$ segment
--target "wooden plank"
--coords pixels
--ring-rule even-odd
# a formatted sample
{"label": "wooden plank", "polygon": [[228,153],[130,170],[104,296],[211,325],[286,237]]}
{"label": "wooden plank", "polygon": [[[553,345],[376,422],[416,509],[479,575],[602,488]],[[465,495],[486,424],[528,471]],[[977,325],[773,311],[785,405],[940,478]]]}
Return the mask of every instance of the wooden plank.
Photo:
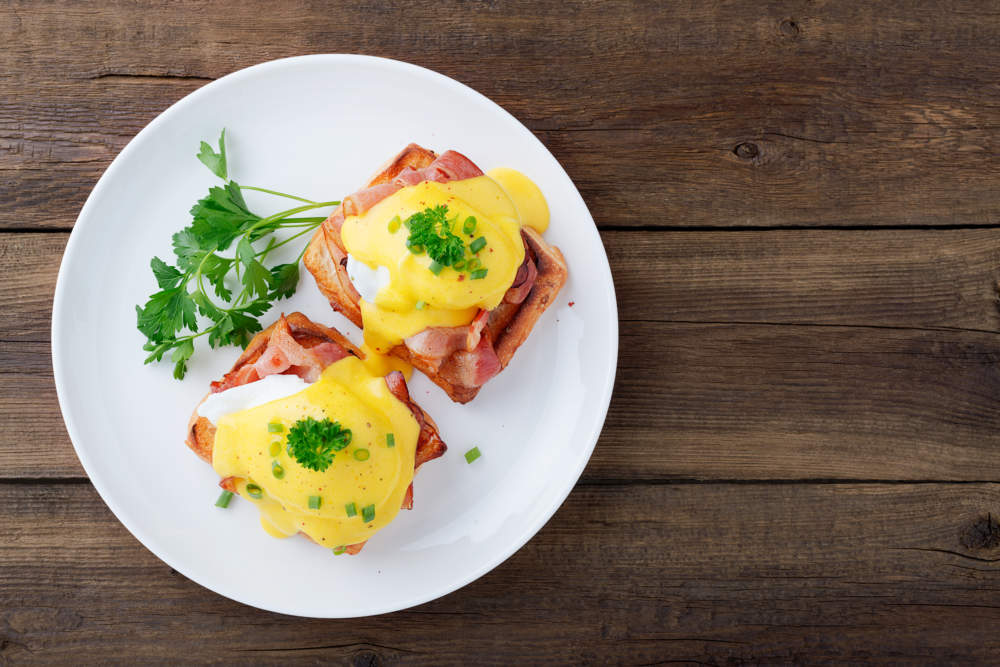
{"label": "wooden plank", "polygon": [[[94,662],[114,661],[124,654],[139,662],[173,660],[180,649],[191,662],[339,661],[372,664],[387,660],[421,664],[550,662],[635,663],[674,660],[788,662],[847,661],[991,661],[998,652],[997,527],[985,518],[1000,511],[1000,485],[948,485],[785,485],[725,484],[580,486],[548,525],[509,561],[465,589],[412,610],[362,620],[309,620],[261,612],[224,599],[172,572],[127,534],[88,485],[0,485],[0,521],[6,536],[0,544],[0,657],[25,664],[70,661],[83,654]],[[336,576],[337,562],[331,558],[329,576]]]}
{"label": "wooden plank", "polygon": [[[1000,229],[965,230],[819,231],[770,231],[678,233],[615,231],[601,233],[613,271],[621,319],[684,322],[741,322],[968,329],[1000,332],[1000,312],[997,308],[997,283],[1000,278]],[[56,275],[68,234],[0,234],[0,276],[0,306],[5,314],[0,324],[0,341],[48,341]],[[572,293],[570,299],[583,300],[587,295]]]}
{"label": "wooden plank", "polygon": [[68,228],[97,177],[130,137],[170,104],[207,81],[253,63],[285,56],[327,51],[360,52],[415,61],[466,82],[516,114],[547,143],[577,183],[601,225],[634,226],[988,225],[1000,221],[1000,196],[992,176],[1000,168],[994,54],[1000,35],[1000,16],[960,2],[944,13],[934,4],[911,0],[875,10],[867,3],[686,3],[580,2],[567,22],[563,6],[529,1],[376,9],[357,0],[333,6],[285,3],[280,17],[262,24],[255,3],[214,2],[218,22],[182,6],[140,2],[98,8],[69,3],[10,3],[0,10],[0,37],[7,47],[0,56],[0,180],[9,196],[0,197],[0,228]]}
{"label": "wooden plank", "polygon": [[[604,431],[585,475],[587,479],[662,479],[666,478],[767,479],[1000,480],[1000,461],[993,455],[999,445],[1000,337],[993,333],[783,325],[674,324],[651,322],[622,322],[618,379]],[[46,344],[16,343],[6,346],[0,364],[7,381],[0,385],[0,415],[8,426],[0,434],[0,477],[59,477],[80,475],[80,468],[65,436],[49,373]],[[38,457],[38,442],[47,442],[46,457]]]}
{"label": "wooden plank", "polygon": [[[1000,466],[991,452],[1000,442],[996,429],[999,341],[996,303],[997,230],[950,230],[940,231],[673,233],[615,232],[603,234],[616,275],[622,323],[618,384],[604,433],[586,475],[591,479],[690,477],[746,479],[858,478],[869,479],[1000,479]],[[10,427],[0,432],[0,478],[81,476],[82,471],[67,440],[57,404],[49,365],[48,322],[56,263],[66,235],[0,233],[0,251],[6,271],[0,289],[5,318],[1,325],[0,418]],[[53,443],[46,457],[37,457],[37,442]]]}
{"label": "wooden plank", "polygon": [[1000,230],[976,229],[972,230],[814,231],[761,231],[692,233],[668,233],[602,232],[602,237],[613,271],[621,319],[684,322],[737,322],[966,329],[1000,332],[1000,312],[997,307],[997,286],[1000,275]]}

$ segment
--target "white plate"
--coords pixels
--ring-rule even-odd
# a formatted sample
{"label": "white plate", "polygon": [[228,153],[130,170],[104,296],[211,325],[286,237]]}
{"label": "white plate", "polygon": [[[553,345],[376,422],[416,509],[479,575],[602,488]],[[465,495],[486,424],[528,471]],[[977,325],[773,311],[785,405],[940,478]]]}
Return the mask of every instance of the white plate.
{"label": "white plate", "polygon": [[[617,357],[617,310],[608,260],[588,209],[564,170],[531,132],[489,99],[445,76],[402,62],[355,55],[316,55],[269,62],[231,74],[188,95],[145,127],[109,166],[83,207],[63,258],[54,300],[52,339],[53,362],[60,405],[77,454],[97,490],[121,522],[156,556],[201,585],[240,602],[277,612],[314,617],[353,617],[399,610],[437,598],[475,580],[505,560],[537,532],[565,499],[587,462],[601,430],[612,391]],[[212,506],[219,492],[216,473],[183,445],[184,429],[193,406],[239,354],[237,349],[198,347],[184,382],[173,381],[169,362],[144,367],[134,308],[156,288],[149,266],[151,256],[171,257],[170,235],[189,223],[188,208],[219,181],[194,158],[200,140],[215,141],[222,127],[227,129],[231,176],[242,184],[272,188],[320,200],[336,199],[356,189],[374,169],[411,140],[438,151],[456,148],[485,170],[506,165],[527,173],[545,192],[553,217],[547,238],[563,250],[571,272],[568,283],[508,367],[467,406],[458,406],[418,372],[410,388],[415,398],[435,418],[450,449],[445,456],[422,467],[415,479],[415,506],[370,540],[359,557],[335,556],[300,537],[277,541],[261,531],[255,508],[235,500],[226,511]],[[297,294],[263,317],[266,324],[281,311],[299,310],[358,339],[356,328],[330,309],[305,270]],[[265,196],[249,198],[252,208],[273,212],[284,206]],[[476,444],[483,458],[468,466],[462,454]]]}

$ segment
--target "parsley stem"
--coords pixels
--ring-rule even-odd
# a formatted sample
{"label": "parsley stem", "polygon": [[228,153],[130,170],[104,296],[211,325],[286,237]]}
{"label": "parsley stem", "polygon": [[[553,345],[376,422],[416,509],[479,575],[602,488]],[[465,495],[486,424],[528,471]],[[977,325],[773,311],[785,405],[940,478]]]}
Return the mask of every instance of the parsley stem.
{"label": "parsley stem", "polygon": [[257,258],[264,259],[268,253],[296,239],[305,234],[312,232],[318,225],[318,223],[307,226],[304,230],[297,233],[282,241],[271,246],[258,254]]}
{"label": "parsley stem", "polygon": [[273,222],[287,218],[292,215],[317,208],[340,205],[340,201],[329,201],[310,204],[283,211],[261,219],[248,228],[243,235],[249,239],[254,231]]}
{"label": "parsley stem", "polygon": [[245,190],[252,190],[300,201],[311,204],[316,204],[315,201],[300,197],[260,187],[240,185],[240,189]]}

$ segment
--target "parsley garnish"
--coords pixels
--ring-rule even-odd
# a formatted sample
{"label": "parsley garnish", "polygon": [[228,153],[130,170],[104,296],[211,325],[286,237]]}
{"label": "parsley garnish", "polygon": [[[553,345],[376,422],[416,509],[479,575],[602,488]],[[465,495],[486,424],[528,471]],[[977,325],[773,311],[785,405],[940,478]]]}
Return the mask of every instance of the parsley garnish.
{"label": "parsley garnish", "polygon": [[422,247],[432,260],[443,266],[450,266],[464,257],[465,251],[465,246],[461,238],[454,234],[451,227],[454,221],[447,218],[448,209],[446,205],[439,205],[433,208],[429,207],[420,212],[411,215],[405,222],[409,229],[408,246],[412,248],[418,246]]}
{"label": "parsley garnish", "polygon": [[298,421],[290,428],[287,440],[289,453],[304,467],[320,472],[324,471],[332,464],[335,454],[348,446],[352,439],[352,431],[345,429],[337,422],[326,419],[319,421],[310,417]]}
{"label": "parsley garnish", "polygon": [[[157,257],[152,258],[151,267],[159,289],[142,308],[137,306],[137,328],[148,339],[142,348],[150,353],[144,363],[159,361],[171,350],[175,379],[183,378],[194,349],[194,339],[207,334],[211,348],[229,344],[245,346],[252,335],[262,328],[257,318],[266,312],[274,301],[291,296],[295,291],[299,278],[299,264],[305,247],[293,263],[266,265],[265,261],[272,251],[312,231],[324,221],[325,217],[291,217],[306,211],[336,205],[336,201],[318,202],[262,188],[243,186],[229,179],[224,130],[217,151],[206,142],[201,142],[197,158],[224,182],[223,186],[210,188],[207,196],[197,202],[190,211],[192,223],[173,236],[174,266]],[[303,202],[300,206],[264,218],[250,211],[242,195],[242,190],[254,190]],[[279,229],[298,230],[291,236],[279,241],[272,235]],[[210,320],[211,324],[199,329],[198,314]],[[262,249],[254,246],[266,237],[267,241]],[[221,255],[235,245],[232,256]]]}

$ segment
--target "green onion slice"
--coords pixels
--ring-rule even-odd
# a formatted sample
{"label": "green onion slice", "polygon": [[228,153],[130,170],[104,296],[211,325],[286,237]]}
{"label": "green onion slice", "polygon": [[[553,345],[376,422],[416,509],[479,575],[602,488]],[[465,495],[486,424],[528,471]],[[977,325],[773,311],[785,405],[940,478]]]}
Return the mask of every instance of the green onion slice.
{"label": "green onion slice", "polygon": [[355,459],[359,461],[364,461],[369,459],[370,453],[368,449],[360,448],[355,450],[353,454]]}
{"label": "green onion slice", "polygon": [[465,221],[463,227],[463,232],[466,234],[471,234],[475,231],[476,227],[477,219],[473,216],[469,216]]}
{"label": "green onion slice", "polygon": [[308,505],[309,509],[319,510],[321,506],[322,500],[321,496],[315,495],[311,495],[308,499]]}
{"label": "green onion slice", "polygon": [[476,446],[466,452],[464,456],[467,462],[471,464],[473,462],[477,459],[481,457],[481,453],[478,447]]}
{"label": "green onion slice", "polygon": [[345,505],[346,517],[353,517],[357,515],[356,503],[352,502]]}
{"label": "green onion slice", "polygon": [[373,521],[375,517],[375,508],[374,504],[363,507],[362,510],[362,518],[365,523],[368,523]]}
{"label": "green onion slice", "polygon": [[253,483],[248,483],[245,487],[247,494],[253,498],[258,499],[262,497],[262,491],[261,487]]}
{"label": "green onion slice", "polygon": [[390,233],[394,233],[400,229],[401,223],[401,218],[397,215],[390,220],[388,224],[388,230]]}
{"label": "green onion slice", "polygon": [[478,253],[485,247],[487,243],[485,237],[481,236],[471,242],[469,248],[472,253]]}
{"label": "green onion slice", "polygon": [[476,280],[485,278],[489,270],[484,268],[480,269],[471,272],[469,277],[473,280]]}
{"label": "green onion slice", "polygon": [[270,422],[267,427],[269,433],[280,433],[285,430],[284,426],[280,423],[276,422]]}
{"label": "green onion slice", "polygon": [[282,465],[275,460],[272,464],[272,472],[273,476],[277,479],[284,479],[285,471]]}
{"label": "green onion slice", "polygon": [[457,271],[459,271],[465,268],[466,262],[463,260],[458,260],[452,264],[452,267]]}
{"label": "green onion slice", "polygon": [[420,300],[416,302],[415,307],[417,310],[423,310],[426,306],[426,302],[422,300]]}
{"label": "green onion slice", "polygon": [[215,503],[215,507],[227,508],[234,494],[227,490],[223,490]]}
{"label": "green onion slice", "polygon": [[386,436],[386,445],[389,449],[395,447],[395,439],[393,433],[388,433]]}
{"label": "green onion slice", "polygon": [[430,271],[436,275],[440,274],[444,267],[445,266],[435,260],[430,263],[429,267],[428,267]]}
{"label": "green onion slice", "polygon": [[333,548],[333,554],[336,555],[342,555],[346,550],[346,546],[339,546]]}
{"label": "green onion slice", "polygon": [[482,264],[480,258],[473,257],[468,260],[465,267],[467,270],[472,271],[480,268]]}
{"label": "green onion slice", "polygon": [[278,456],[281,451],[282,447],[281,446],[281,442],[276,440],[271,443],[269,447],[269,453],[272,458]]}

